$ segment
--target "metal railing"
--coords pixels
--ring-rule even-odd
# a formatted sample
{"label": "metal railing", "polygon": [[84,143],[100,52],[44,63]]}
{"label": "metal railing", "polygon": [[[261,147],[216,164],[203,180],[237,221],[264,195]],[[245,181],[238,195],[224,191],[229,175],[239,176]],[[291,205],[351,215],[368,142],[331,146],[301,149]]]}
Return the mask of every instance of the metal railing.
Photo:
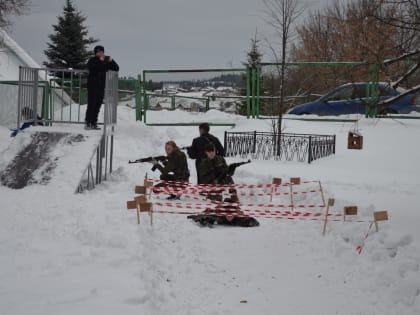
{"label": "metal railing", "polygon": [[[55,123],[74,124],[85,124],[81,100],[87,98],[83,95],[86,91],[85,87],[87,70],[39,68],[20,67],[18,89],[17,128],[20,127],[22,119],[34,121],[35,126],[41,118],[45,125],[51,125]],[[112,172],[113,162],[114,138],[115,126],[117,122],[118,88],[118,72],[107,71],[106,78],[103,121],[98,123],[103,125],[103,132],[98,145],[91,157],[89,164],[84,172],[77,188],[78,192],[93,188],[103,180],[107,179],[108,174]]]}
{"label": "metal railing", "polygon": [[[48,124],[57,123],[84,123],[84,115],[81,108],[85,103],[86,97],[86,84],[87,70],[61,69],[20,67],[19,71],[18,96],[18,113],[17,128],[19,128],[22,118],[37,121],[38,119],[37,115],[42,116],[44,122]],[[25,108],[31,115],[23,115],[21,111]]]}
{"label": "metal railing", "polygon": [[106,79],[104,103],[104,112],[103,133],[100,142],[91,158],[90,162],[83,174],[76,192],[82,192],[87,189],[88,190],[95,188],[96,185],[107,179],[108,174],[112,172],[113,166],[114,136],[115,126],[117,122],[118,89],[118,72],[112,71],[108,71],[106,74]]}
{"label": "metal railing", "polygon": [[335,135],[319,135],[283,133],[279,136],[270,132],[226,132],[224,136],[224,145],[226,152],[226,156],[232,157],[233,156],[250,157],[254,159],[268,159],[285,160],[289,161],[296,160],[300,162],[306,162],[310,163],[315,160],[324,157],[335,154],[335,147],[336,139]]}

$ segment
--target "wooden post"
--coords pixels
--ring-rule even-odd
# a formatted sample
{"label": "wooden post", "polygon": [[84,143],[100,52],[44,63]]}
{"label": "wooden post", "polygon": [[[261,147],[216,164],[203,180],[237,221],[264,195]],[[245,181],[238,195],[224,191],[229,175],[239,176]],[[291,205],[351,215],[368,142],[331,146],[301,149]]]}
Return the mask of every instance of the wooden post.
{"label": "wooden post", "polygon": [[376,232],[378,232],[378,221],[383,221],[388,220],[388,212],[386,211],[376,211],[378,212],[374,212],[374,222],[375,224]]}
{"label": "wooden post", "polygon": [[[153,182],[149,180],[148,181],[147,172],[144,179],[144,183],[145,193],[143,194],[147,195],[147,189],[152,187],[153,186]],[[151,196],[152,190],[153,189],[150,189],[148,195],[149,193],[149,197]]]}
{"label": "wooden post", "polygon": [[276,185],[281,185],[282,181],[281,178],[273,178],[272,181],[272,186],[273,184],[271,191],[270,202],[272,202],[273,196],[276,191],[277,193],[277,187],[273,186]]}
{"label": "wooden post", "polygon": [[137,223],[140,224],[140,205],[137,201],[136,203],[136,207],[137,217]]}
{"label": "wooden post", "polygon": [[290,178],[290,196],[291,200],[292,212],[294,212],[294,208],[293,191],[293,187],[291,186],[296,185],[300,185],[300,177],[293,177],[295,178]]}
{"label": "wooden post", "polygon": [[346,216],[353,215],[357,215],[358,211],[358,210],[357,206],[345,206],[344,209],[344,213],[343,211],[344,216],[342,217],[344,217],[344,221],[346,221]]}
{"label": "wooden post", "polygon": [[320,189],[323,205],[324,207],[325,205],[325,199],[322,186],[321,181],[319,181],[318,180]]}
{"label": "wooden post", "polygon": [[[136,196],[134,202],[135,200],[136,205],[137,215],[137,223],[140,224],[140,212],[149,212],[150,210],[151,204],[147,199],[147,195],[138,195],[140,196]],[[150,205],[150,206],[148,205],[149,203]]]}
{"label": "wooden post", "polygon": [[326,211],[324,223],[323,228],[322,235],[325,236],[327,223],[328,220],[329,210],[330,207],[334,206],[335,200],[336,199],[331,198],[329,200],[328,198],[328,203]]}
{"label": "wooden post", "polygon": [[147,196],[145,195],[140,195],[135,197],[135,201],[138,203],[144,203],[148,201],[147,198]]}
{"label": "wooden post", "polygon": [[135,186],[135,193],[137,194],[141,194],[146,195],[147,193],[147,188],[144,186],[137,186],[139,185]]}

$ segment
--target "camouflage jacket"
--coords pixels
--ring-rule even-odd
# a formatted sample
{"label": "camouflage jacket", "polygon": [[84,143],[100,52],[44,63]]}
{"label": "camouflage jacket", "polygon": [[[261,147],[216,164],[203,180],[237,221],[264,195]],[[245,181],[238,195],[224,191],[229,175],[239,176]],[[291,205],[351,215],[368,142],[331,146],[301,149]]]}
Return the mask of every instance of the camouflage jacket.
{"label": "camouflage jacket", "polygon": [[228,166],[224,158],[224,157],[216,155],[214,159],[210,159],[206,158],[202,160],[199,168],[200,172],[200,176],[203,184],[233,184],[232,178],[228,174]]}
{"label": "camouflage jacket", "polygon": [[171,173],[173,173],[174,180],[179,181],[188,181],[190,174],[185,153],[179,150],[174,150],[169,156],[168,154],[167,160],[164,166],[158,164],[157,167],[165,177]]}

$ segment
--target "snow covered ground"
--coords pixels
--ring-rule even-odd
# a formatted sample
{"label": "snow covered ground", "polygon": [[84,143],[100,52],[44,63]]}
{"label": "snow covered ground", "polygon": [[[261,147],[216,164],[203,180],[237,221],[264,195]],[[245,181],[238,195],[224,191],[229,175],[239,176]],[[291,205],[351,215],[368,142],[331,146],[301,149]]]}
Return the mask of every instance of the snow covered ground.
{"label": "snow covered ground", "polygon": [[[321,234],[323,221],[312,221],[258,218],[261,226],[252,228],[225,227],[201,228],[182,215],[155,214],[153,227],[147,224],[147,215],[142,214],[142,223],[137,226],[135,213],[126,209],[126,201],[134,198],[134,185],[142,183],[145,175],[158,177],[150,171],[151,164],[127,164],[128,160],[164,153],[163,146],[166,141],[175,140],[180,146],[189,145],[198,132],[197,127],[149,127],[135,121],[133,109],[120,105],[115,147],[114,170],[110,179],[89,192],[76,195],[73,180],[53,181],[46,185],[31,185],[19,191],[0,186],[0,314],[285,314],[420,314],[420,289],[419,172],[420,150],[418,143],[420,120],[360,119],[358,126],[364,137],[364,150],[347,150],[347,133],[355,124],[339,122],[286,121],[286,132],[326,134],[337,134],[336,154],[309,164],[279,161],[255,161],[238,169],[235,175],[235,183],[270,183],[273,177],[281,177],[285,182],[291,177],[321,181],[326,198],[335,198],[336,203],[330,212],[341,213],[344,205],[357,205],[359,210],[358,220],[370,221],[373,211],[388,210],[389,221],[379,223],[379,232],[371,229],[359,256],[355,247],[362,243],[370,223],[329,222],[325,238]],[[247,120],[242,117],[211,111],[205,114],[161,111],[148,115],[149,122],[223,122],[236,124],[235,130],[269,130],[270,120]],[[24,135],[9,139],[9,130],[0,127],[0,166],[4,167],[12,157],[11,148],[20,142],[24,144]],[[83,167],[66,158],[59,167],[79,178],[87,161],[80,161]],[[295,202],[301,204],[318,204],[322,202],[320,193],[297,194]],[[212,127],[211,132],[222,139],[226,127]],[[268,198],[243,197],[242,202],[268,202]],[[288,195],[274,197],[274,203],[289,203]],[[195,182],[194,161],[190,160],[191,181]],[[296,190],[317,188],[313,183],[303,185]],[[82,126],[70,126],[74,131],[79,133]],[[229,158],[228,162],[240,162],[241,158]]]}

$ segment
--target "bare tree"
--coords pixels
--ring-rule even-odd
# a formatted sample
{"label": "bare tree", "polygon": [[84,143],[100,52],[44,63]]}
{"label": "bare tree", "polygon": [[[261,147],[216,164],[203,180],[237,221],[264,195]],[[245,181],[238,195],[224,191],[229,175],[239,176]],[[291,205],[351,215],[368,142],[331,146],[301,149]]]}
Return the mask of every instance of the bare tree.
{"label": "bare tree", "polygon": [[[409,30],[418,34],[420,33],[420,1],[418,0],[373,0],[378,9],[374,17],[382,22],[393,26],[399,28]],[[392,15],[384,15],[382,11],[387,9],[391,8],[398,14]]]}
{"label": "bare tree", "polygon": [[[418,29],[420,13],[420,0],[405,0],[401,1],[391,0],[334,0],[331,4],[315,13],[309,15],[304,24],[299,26],[297,30],[299,37],[291,54],[295,60],[310,61],[357,61],[375,65],[377,70],[376,76],[379,81],[390,81],[395,86],[402,85],[406,88],[417,86],[420,78],[419,70],[419,61],[420,33]],[[368,67],[353,67],[351,72],[347,69],[334,68],[334,72],[328,69],[310,69],[306,69],[304,73],[306,78],[316,76],[317,80],[311,80],[304,89],[321,92],[332,88],[344,82],[352,82],[358,80],[365,80],[368,75]],[[390,57],[395,57],[390,63]],[[300,77],[304,71],[299,71]]]}
{"label": "bare tree", "polygon": [[10,27],[11,23],[10,18],[11,15],[22,15],[26,13],[27,13],[30,4],[30,0],[0,0],[0,28],[5,28]]}
{"label": "bare tree", "polygon": [[[382,65],[385,72],[389,73],[396,72],[398,77],[390,84],[395,88],[399,86],[403,83],[414,77],[415,84],[405,92],[395,97],[380,103],[379,105],[393,102],[397,99],[402,97],[409,93],[414,93],[420,90],[420,83],[418,85],[420,64],[420,33],[420,0],[406,0],[402,1],[386,0],[374,0],[376,8],[374,18],[384,24],[392,26],[398,30],[398,38],[401,42],[400,46],[402,47],[400,54],[394,58],[385,60]],[[391,15],[385,13],[390,10],[396,14]],[[394,71],[397,69],[402,69],[402,71]]]}
{"label": "bare tree", "polygon": [[304,12],[304,8],[299,0],[263,0],[264,6],[265,4],[266,21],[274,30],[277,38],[280,42],[280,51],[278,54],[277,50],[272,43],[268,43],[273,54],[276,64],[278,64],[277,69],[279,80],[279,90],[278,113],[277,122],[273,121],[272,124],[273,132],[278,135],[277,140],[277,154],[280,154],[280,137],[282,129],[282,119],[284,108],[284,104],[285,90],[284,86],[286,67],[286,57],[290,42],[294,34],[293,29],[294,24],[299,17]]}

